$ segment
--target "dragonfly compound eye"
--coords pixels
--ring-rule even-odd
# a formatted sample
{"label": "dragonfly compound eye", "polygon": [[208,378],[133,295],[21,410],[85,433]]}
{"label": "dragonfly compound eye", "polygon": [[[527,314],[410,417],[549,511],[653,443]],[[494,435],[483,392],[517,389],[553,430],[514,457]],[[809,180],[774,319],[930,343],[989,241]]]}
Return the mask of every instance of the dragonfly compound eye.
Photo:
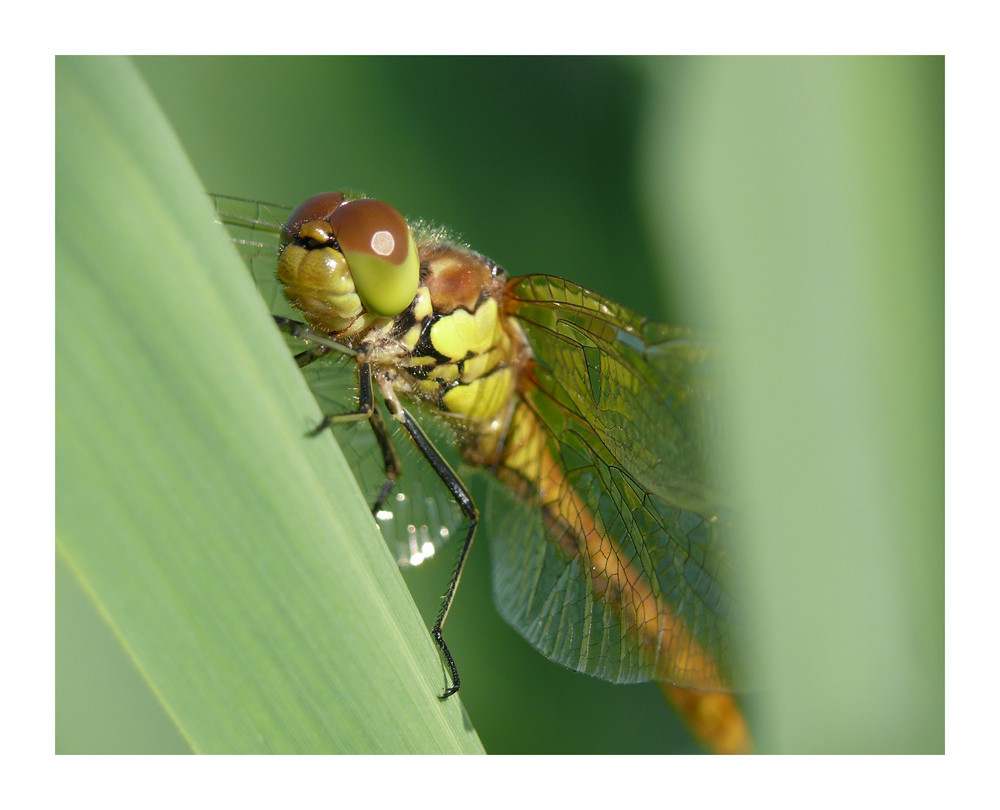
{"label": "dragonfly compound eye", "polygon": [[407,308],[415,297],[419,283],[419,259],[410,229],[400,213],[386,203],[370,199],[360,199],[342,203],[334,210],[329,219],[333,232],[350,269],[358,295],[367,310],[380,317],[393,317]]}
{"label": "dragonfly compound eye", "polygon": [[281,230],[280,246],[283,247],[300,236],[300,232],[307,223],[328,223],[333,212],[345,202],[345,195],[340,192],[324,192],[313,196],[306,200],[293,210]]}
{"label": "dragonfly compound eye", "polygon": [[284,286],[285,295],[292,305],[301,311],[312,325],[324,331],[337,332],[347,328],[363,313],[362,303],[356,292],[346,259],[336,248],[330,218],[346,199],[342,193],[327,192],[313,196],[293,210],[281,230],[278,276]]}

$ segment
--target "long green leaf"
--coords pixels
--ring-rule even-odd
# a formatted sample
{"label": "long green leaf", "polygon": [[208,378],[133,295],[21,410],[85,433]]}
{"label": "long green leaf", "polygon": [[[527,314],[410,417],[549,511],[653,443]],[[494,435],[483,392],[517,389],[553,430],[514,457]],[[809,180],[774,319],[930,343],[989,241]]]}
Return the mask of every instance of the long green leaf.
{"label": "long green leaf", "polygon": [[133,68],[125,60],[61,59],[57,62],[56,396],[57,546],[195,752],[468,752],[482,750],[474,733],[465,729],[459,700],[437,701],[445,676],[432,643],[331,437],[304,438],[319,413],[235,252],[217,227],[198,180]]}

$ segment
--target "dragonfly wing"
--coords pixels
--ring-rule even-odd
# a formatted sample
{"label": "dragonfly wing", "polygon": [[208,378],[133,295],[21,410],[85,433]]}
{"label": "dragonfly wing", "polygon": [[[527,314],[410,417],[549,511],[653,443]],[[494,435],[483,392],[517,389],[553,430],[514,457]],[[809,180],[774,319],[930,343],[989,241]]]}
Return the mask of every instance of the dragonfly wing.
{"label": "dragonfly wing", "polygon": [[292,309],[283,295],[276,271],[281,228],[293,209],[286,206],[219,194],[209,194],[215,206],[217,222],[225,226],[251,272],[254,281],[272,314],[301,320],[301,315]]}
{"label": "dragonfly wing", "polygon": [[720,507],[723,499],[713,483],[717,476],[710,449],[717,434],[715,378],[710,369],[711,357],[705,345],[694,339],[688,329],[649,320],[612,301],[562,279],[535,274],[511,281],[507,290],[507,307],[526,330],[548,395],[582,419],[612,457],[643,487],[668,501],[683,503],[694,510],[710,512]]}
{"label": "dragonfly wing", "polygon": [[654,679],[701,689],[729,690],[739,683],[733,639],[734,608],[726,542],[731,519],[714,485],[708,438],[715,431],[707,351],[684,330],[650,321],[562,279],[532,276],[510,281],[506,305],[527,333],[537,363],[521,390],[511,436],[539,457],[498,471],[512,491],[496,494],[505,522],[491,539],[494,559],[494,590],[502,614],[543,654],[564,665],[617,683]]}

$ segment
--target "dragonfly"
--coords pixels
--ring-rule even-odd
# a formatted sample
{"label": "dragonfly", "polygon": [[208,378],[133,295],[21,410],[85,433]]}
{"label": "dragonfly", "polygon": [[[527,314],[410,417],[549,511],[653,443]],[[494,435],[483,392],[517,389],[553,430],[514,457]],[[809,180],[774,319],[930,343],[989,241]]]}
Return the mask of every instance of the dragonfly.
{"label": "dragonfly", "polygon": [[431,633],[448,669],[443,699],[459,691],[461,680],[442,632],[480,522],[480,512],[457,470],[485,471],[492,480],[487,503],[495,601],[503,618],[545,657],[568,668],[618,684],[657,680],[685,713],[705,712],[700,695],[728,694],[742,685],[739,647],[740,612],[731,557],[733,510],[717,483],[721,475],[713,443],[720,435],[714,355],[689,329],[651,320],[562,277],[538,274],[510,278],[500,265],[457,240],[449,231],[420,220],[408,221],[386,202],[340,192],[317,193],[295,208],[213,193],[217,221],[228,227],[326,416],[311,433],[332,429],[352,457],[356,476],[401,566],[420,564],[450,539],[460,544],[457,563]]}

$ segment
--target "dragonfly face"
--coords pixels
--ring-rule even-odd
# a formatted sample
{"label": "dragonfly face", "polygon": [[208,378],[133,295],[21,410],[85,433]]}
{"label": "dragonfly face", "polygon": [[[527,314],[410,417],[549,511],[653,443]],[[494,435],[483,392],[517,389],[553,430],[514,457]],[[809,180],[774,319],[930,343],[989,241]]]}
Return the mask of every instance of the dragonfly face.
{"label": "dragonfly face", "polygon": [[291,213],[282,231],[278,274],[285,286],[286,295],[316,329],[333,334],[346,332],[348,323],[360,322],[360,330],[370,321],[360,316],[395,317],[410,305],[417,292],[419,273],[417,252],[408,226],[396,210],[381,201],[366,199],[348,201],[342,193],[324,193],[308,199]]}
{"label": "dragonfly face", "polygon": [[[254,265],[262,259],[275,260],[285,296],[306,324],[278,314],[277,324],[302,347],[297,362],[319,381],[324,362],[351,369],[355,384],[338,383],[353,401],[328,415],[320,428],[360,422],[371,424],[367,462],[380,470],[382,483],[371,490],[376,517],[392,514],[395,494],[407,492],[390,426],[402,427],[464,518],[459,564],[433,632],[451,668],[453,682],[446,695],[458,690],[458,674],[441,632],[478,520],[478,511],[442,451],[453,449],[462,463],[491,473],[490,527],[496,601],[503,616],[543,654],[563,665],[616,683],[654,679],[693,689],[727,691],[738,685],[740,674],[734,640],[737,619],[726,542],[731,517],[714,483],[716,468],[707,443],[717,430],[709,352],[684,329],[651,321],[564,279],[540,275],[509,279],[494,262],[423,227],[412,228],[387,204],[330,193],[313,197],[294,210],[216,195],[216,209]],[[392,419],[383,420],[373,390],[377,389]],[[411,547],[416,537],[415,522],[407,524]],[[257,272],[262,289],[269,279]]]}

